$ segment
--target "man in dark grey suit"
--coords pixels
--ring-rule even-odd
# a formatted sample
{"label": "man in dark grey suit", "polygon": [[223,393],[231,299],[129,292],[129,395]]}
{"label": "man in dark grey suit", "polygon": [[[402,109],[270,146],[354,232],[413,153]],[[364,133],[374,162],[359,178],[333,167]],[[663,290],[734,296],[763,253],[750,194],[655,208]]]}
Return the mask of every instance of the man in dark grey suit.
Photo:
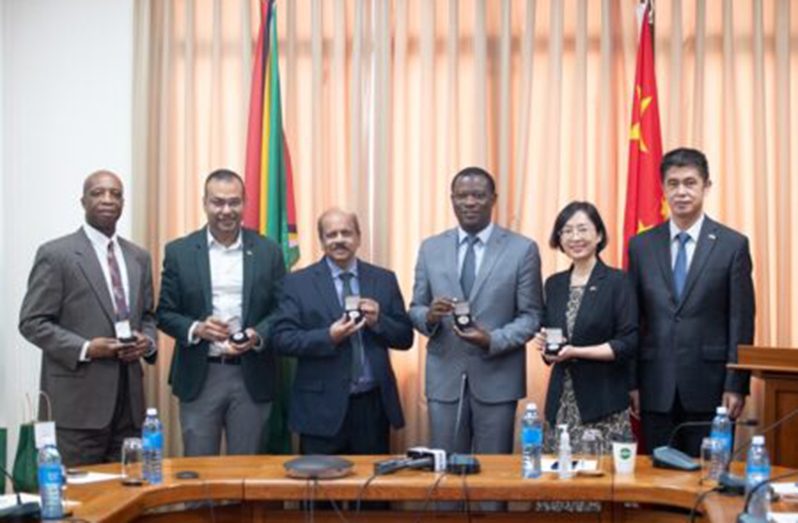
{"label": "man in dark grey suit", "polygon": [[[208,226],[167,244],[164,258],[160,298],[157,311],[158,327],[176,340],[169,379],[173,392],[180,400],[180,420],[185,456],[219,455],[223,430],[228,454],[256,454],[262,442],[262,429],[269,417],[275,384],[275,354],[268,342],[281,282],[286,271],[280,248],[275,242],[241,226],[241,215],[245,201],[243,180],[234,172],[222,169],[210,173],[206,179],[203,203]],[[245,334],[239,340],[235,334]]]}
{"label": "man in dark grey suit", "polygon": [[[641,343],[633,376],[632,409],[641,411],[645,442],[649,450],[667,443],[677,425],[686,421],[711,421],[717,406],[726,406],[732,419],[738,417],[742,411],[749,388],[749,373],[726,369],[726,364],[737,362],[737,346],[753,342],[755,308],[751,259],[747,237],[705,216],[703,204],[711,185],[706,157],[698,150],[681,148],[669,152],[663,159],[660,170],[664,191],[671,213],[670,221],[630,239],[629,247],[629,271],[637,290],[640,309]],[[676,434],[676,446],[693,455],[698,455],[702,438],[709,433],[708,422],[707,426],[687,427]]]}
{"label": "man in dark grey suit", "polygon": [[[56,425],[58,447],[67,466],[119,461],[122,440],[126,437],[138,435],[144,413],[141,357],[153,364],[156,356],[151,265],[149,253],[116,235],[116,224],[121,215],[124,200],[122,183],[116,175],[107,171],[97,171],[85,179],[81,201],[87,222],[76,232],[46,243],[38,249],[21,309],[19,328],[24,337],[42,350],[41,389],[52,403],[52,415]],[[40,406],[40,417],[46,415]]]}
{"label": "man in dark grey suit", "polygon": [[[540,262],[538,248],[534,241],[491,223],[491,213],[497,198],[493,178],[482,168],[470,167],[459,172],[451,183],[451,201],[460,226],[427,239],[421,245],[416,266],[413,296],[409,312],[415,328],[428,338],[425,388],[428,401],[431,446],[453,452],[512,453],[515,412],[518,400],[526,395],[526,343],[538,329],[542,305]],[[460,329],[453,321],[454,304],[468,301],[473,325]]]}

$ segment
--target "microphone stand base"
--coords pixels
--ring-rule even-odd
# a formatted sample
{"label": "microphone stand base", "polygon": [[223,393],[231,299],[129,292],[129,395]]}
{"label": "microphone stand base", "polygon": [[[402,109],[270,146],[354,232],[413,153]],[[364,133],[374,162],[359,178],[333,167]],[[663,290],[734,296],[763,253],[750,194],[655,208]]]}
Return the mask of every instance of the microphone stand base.
{"label": "microphone stand base", "polygon": [[718,482],[718,487],[722,493],[732,495],[743,495],[745,491],[745,479],[728,472],[725,472],[720,475]]}

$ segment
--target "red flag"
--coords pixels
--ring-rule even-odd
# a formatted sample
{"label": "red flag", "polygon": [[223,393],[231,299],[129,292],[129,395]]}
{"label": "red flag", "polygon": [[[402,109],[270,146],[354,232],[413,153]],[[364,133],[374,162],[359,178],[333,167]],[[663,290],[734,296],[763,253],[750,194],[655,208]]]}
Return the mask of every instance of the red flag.
{"label": "red flag", "polygon": [[664,221],[667,216],[666,204],[664,200],[660,178],[659,169],[662,158],[662,145],[658,106],[650,11],[649,4],[645,9],[642,19],[636,69],[630,133],[628,170],[627,193],[623,235],[624,241],[623,255],[624,267],[628,265],[627,252],[629,238]]}
{"label": "red flag", "polygon": [[[623,238],[623,262],[624,268],[628,267],[628,242],[631,237],[664,221],[667,214],[659,173],[659,169],[662,158],[662,144],[659,117],[652,34],[651,5],[647,4],[644,9],[641,23],[640,38],[637,58],[630,132],[627,192]],[[632,417],[632,428],[639,443],[643,444],[640,420]]]}

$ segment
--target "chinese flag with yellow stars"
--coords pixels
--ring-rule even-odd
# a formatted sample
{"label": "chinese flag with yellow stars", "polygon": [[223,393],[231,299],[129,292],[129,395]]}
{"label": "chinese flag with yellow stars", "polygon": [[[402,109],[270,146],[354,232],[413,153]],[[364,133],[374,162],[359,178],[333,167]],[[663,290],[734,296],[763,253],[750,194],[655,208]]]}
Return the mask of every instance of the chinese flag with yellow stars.
{"label": "chinese flag with yellow stars", "polygon": [[662,158],[662,149],[652,36],[651,11],[650,3],[640,7],[644,9],[642,18],[637,58],[630,132],[627,191],[624,225],[624,267],[627,267],[628,259],[627,251],[629,238],[664,221],[667,215],[659,174],[659,168]]}

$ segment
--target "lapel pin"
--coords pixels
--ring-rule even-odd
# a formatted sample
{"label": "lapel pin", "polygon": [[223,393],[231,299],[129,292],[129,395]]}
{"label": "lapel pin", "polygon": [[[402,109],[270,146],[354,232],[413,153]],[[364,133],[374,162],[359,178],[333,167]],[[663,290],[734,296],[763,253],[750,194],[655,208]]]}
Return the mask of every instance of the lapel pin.
{"label": "lapel pin", "polygon": [[595,285],[591,285],[589,288],[590,293],[591,292],[593,292],[597,291],[597,287]]}
{"label": "lapel pin", "polygon": [[717,238],[715,234],[711,233],[708,236],[708,238],[712,240],[716,240]]}
{"label": "lapel pin", "polygon": [[250,250],[247,250],[246,253],[249,257],[250,256],[254,253]]}

